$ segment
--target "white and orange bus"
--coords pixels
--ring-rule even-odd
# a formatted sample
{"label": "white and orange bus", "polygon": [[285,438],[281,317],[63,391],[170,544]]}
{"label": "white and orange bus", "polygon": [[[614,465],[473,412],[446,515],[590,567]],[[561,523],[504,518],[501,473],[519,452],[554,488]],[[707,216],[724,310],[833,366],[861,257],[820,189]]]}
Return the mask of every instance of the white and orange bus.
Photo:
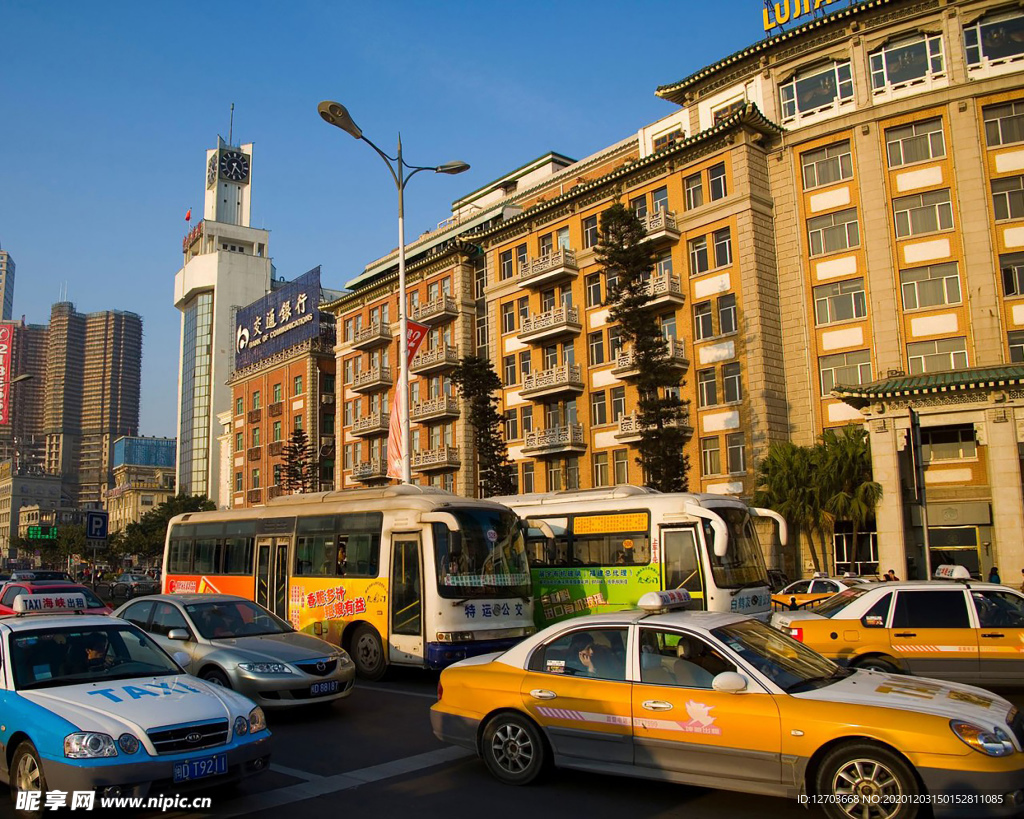
{"label": "white and orange bus", "polygon": [[427,487],[400,485],[382,488],[281,496],[258,508],[181,514],[169,523],[164,556],[163,591],[167,593],[211,592],[239,595],[255,601],[301,629],[349,650],[361,676],[376,680],[392,665],[440,668],[467,657],[508,648],[534,630],[529,571],[523,529],[514,511],[494,502],[465,498]]}

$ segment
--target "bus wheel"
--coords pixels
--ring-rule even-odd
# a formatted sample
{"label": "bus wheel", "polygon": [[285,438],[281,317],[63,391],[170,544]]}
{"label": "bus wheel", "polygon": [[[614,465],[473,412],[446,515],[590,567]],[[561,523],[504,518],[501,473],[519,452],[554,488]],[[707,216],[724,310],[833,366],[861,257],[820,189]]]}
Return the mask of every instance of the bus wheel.
{"label": "bus wheel", "polygon": [[353,636],[350,653],[355,664],[356,670],[360,677],[370,680],[379,680],[384,676],[388,664],[381,638],[374,628],[365,624],[360,624],[357,628]]}

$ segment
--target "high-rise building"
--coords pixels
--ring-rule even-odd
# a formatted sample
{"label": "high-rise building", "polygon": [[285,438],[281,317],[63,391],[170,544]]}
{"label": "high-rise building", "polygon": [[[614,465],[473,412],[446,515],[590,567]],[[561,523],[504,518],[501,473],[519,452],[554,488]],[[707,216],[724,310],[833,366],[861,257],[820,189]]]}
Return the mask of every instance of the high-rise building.
{"label": "high-rise building", "polygon": [[[0,322],[11,329],[12,341],[10,379],[22,379],[9,386],[9,423],[0,427],[0,460],[11,460],[17,472],[22,467],[40,468],[44,461],[45,442],[44,421],[44,401],[47,371],[46,352],[48,329],[45,325],[26,324],[23,317],[19,322]],[[32,378],[20,378],[27,375]]]}
{"label": "high-rise building", "polygon": [[0,248],[0,306],[2,310],[0,317],[5,321],[11,320],[13,312],[13,303],[15,283],[15,271],[16,267],[13,259],[8,252]]}
{"label": "high-rise building", "polygon": [[183,240],[183,267],[176,273],[174,304],[182,313],[180,338],[177,485],[180,492],[217,498],[221,477],[218,439],[222,432],[216,415],[230,409],[231,392],[226,383],[233,369],[236,342],[234,336],[234,312],[272,291],[273,269],[268,253],[269,231],[250,228],[252,145],[230,146],[218,137],[218,147],[207,151],[204,217]]}
{"label": "high-rise building", "polygon": [[109,514],[109,532],[123,531],[129,524],[139,522],[144,515],[174,496],[176,441],[170,438],[126,437],[114,441],[113,462],[114,487],[107,492],[104,505]]}

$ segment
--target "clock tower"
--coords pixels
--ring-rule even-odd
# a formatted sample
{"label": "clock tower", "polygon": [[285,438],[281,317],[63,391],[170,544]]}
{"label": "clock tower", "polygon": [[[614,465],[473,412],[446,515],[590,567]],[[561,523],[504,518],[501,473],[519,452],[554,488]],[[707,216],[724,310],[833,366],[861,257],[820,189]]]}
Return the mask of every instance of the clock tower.
{"label": "clock tower", "polygon": [[219,136],[217,149],[207,150],[207,168],[204,219],[233,225],[250,226],[250,181],[252,165],[252,143],[236,146],[228,146]]}

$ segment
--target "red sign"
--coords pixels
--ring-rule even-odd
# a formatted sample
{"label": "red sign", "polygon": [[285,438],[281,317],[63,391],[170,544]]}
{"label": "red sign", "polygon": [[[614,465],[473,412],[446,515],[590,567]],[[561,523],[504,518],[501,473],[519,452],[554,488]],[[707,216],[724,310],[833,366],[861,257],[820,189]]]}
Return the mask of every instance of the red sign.
{"label": "red sign", "polygon": [[[390,410],[389,433],[387,448],[387,475],[401,480],[404,476],[403,472],[405,429],[405,405],[406,397],[397,386],[393,392]],[[413,358],[425,339],[430,327],[407,319],[408,362],[411,364]]]}
{"label": "red sign", "polygon": [[9,403],[10,405],[12,346],[14,329],[12,325],[0,325],[0,425],[10,425]]}
{"label": "red sign", "polygon": [[430,328],[426,325],[407,319],[408,361],[410,365],[416,353],[425,339]]}

